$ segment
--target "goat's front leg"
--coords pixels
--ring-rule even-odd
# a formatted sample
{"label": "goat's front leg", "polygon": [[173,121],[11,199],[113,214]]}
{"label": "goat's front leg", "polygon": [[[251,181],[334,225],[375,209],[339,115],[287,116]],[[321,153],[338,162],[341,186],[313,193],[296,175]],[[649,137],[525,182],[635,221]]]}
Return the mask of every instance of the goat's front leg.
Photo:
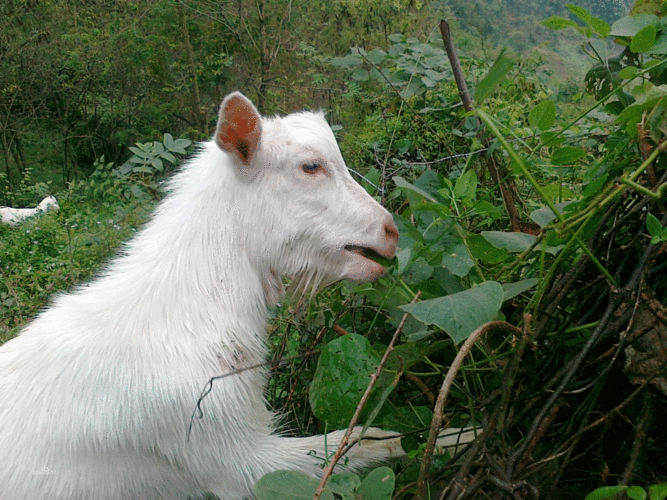
{"label": "goat's front leg", "polygon": [[[314,477],[321,477],[322,470],[328,461],[334,456],[346,431],[340,430],[326,434],[307,437],[283,437],[273,434],[254,444],[253,451],[253,464],[249,467],[243,467],[244,478],[238,486],[238,491],[244,492],[239,496],[234,495],[229,485],[220,485],[211,492],[225,500],[251,497],[254,491],[254,485],[265,474],[280,470],[290,470],[303,472]],[[368,428],[359,442],[362,427],[356,427],[350,436],[349,443],[354,443],[336,466],[336,472],[360,470],[375,465],[404,457],[405,453],[400,444],[400,434],[375,428]],[[451,428],[444,430],[437,442],[438,453],[447,448],[456,451],[456,447],[462,446],[474,440],[476,431],[472,428],[460,429]]]}
{"label": "goat's front leg", "polygon": [[[283,469],[303,471],[313,476],[320,476],[323,468],[335,454],[346,431],[340,430],[326,434],[300,438],[290,438],[274,436],[277,440],[275,446],[274,461],[264,473]],[[401,434],[376,428],[368,428],[359,441],[363,427],[358,426],[353,430],[348,443],[352,445],[336,465],[336,471],[350,470],[355,471],[406,456],[400,442]],[[474,440],[478,431],[471,427],[466,429],[452,428],[443,430],[436,444],[436,452],[441,453],[446,449],[453,453],[461,447]]]}

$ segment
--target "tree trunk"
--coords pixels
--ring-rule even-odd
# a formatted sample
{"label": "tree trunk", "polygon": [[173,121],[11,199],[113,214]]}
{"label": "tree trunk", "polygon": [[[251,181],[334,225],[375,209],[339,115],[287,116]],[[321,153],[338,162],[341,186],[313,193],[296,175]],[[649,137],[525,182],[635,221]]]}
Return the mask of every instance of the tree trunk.
{"label": "tree trunk", "polygon": [[206,120],[203,114],[200,93],[198,84],[196,68],[194,60],[193,50],[191,44],[182,2],[176,1],[176,8],[179,20],[182,38],[187,57],[188,66],[192,83],[192,92],[191,96],[194,119],[197,129],[208,135],[208,129]]}

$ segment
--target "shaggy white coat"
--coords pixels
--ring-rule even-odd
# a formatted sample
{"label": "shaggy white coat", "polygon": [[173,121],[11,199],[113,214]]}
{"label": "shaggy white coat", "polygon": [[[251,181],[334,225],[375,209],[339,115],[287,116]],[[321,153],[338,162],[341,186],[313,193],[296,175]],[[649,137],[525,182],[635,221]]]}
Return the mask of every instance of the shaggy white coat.
{"label": "shaggy white coat", "polygon": [[[388,258],[394,254],[399,236],[391,216],[350,177],[330,128],[321,114],[301,113],[273,119],[261,118],[251,103],[237,92],[223,101],[216,134],[172,181],[170,191],[151,220],[98,279],[58,298],[14,339],[0,347],[0,500],[134,500],[198,498],[210,493],[227,500],[251,497],[254,483],[267,472],[289,468],[317,475],[325,453],[334,451],[343,434],[335,431],[326,437],[288,438],[274,433],[274,415],[267,409],[264,397],[266,370],[252,369],[218,380],[202,403],[203,418],[195,418],[188,440],[188,428],[199,397],[210,378],[266,361],[267,308],[281,297],[281,275],[299,276],[306,287],[346,278],[358,281],[372,280],[384,271],[380,265],[363,257],[360,248],[367,247]],[[347,456],[346,468],[358,468],[402,454],[398,440],[361,442]],[[368,435],[392,435],[372,428]]]}
{"label": "shaggy white coat", "polygon": [[52,211],[58,211],[60,208],[55,197],[51,196],[46,196],[39,204],[36,208],[26,208],[0,207],[0,223],[9,225],[14,227],[24,220],[33,216]]}

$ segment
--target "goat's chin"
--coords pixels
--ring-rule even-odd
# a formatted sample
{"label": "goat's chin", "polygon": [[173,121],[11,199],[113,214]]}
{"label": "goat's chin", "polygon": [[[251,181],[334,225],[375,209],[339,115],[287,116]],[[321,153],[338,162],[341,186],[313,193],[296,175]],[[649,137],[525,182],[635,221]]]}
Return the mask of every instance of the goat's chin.
{"label": "goat's chin", "polygon": [[370,259],[365,257],[361,254],[354,252],[346,252],[348,261],[344,278],[354,282],[361,283],[369,282],[375,280],[384,274],[385,270],[384,266]]}

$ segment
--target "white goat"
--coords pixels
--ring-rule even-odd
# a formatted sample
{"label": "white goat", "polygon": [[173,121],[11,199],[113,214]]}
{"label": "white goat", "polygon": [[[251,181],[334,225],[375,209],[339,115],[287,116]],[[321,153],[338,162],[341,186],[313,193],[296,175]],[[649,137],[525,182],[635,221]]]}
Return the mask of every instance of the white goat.
{"label": "white goat", "polygon": [[46,196],[39,204],[36,208],[15,208],[2,206],[0,209],[0,222],[14,227],[24,220],[31,217],[42,213],[46,213],[52,211],[58,211],[60,208],[55,197],[51,196]]}
{"label": "white goat", "polygon": [[[281,275],[295,276],[307,288],[345,278],[360,282],[376,279],[384,268],[363,255],[366,250],[391,258],[397,247],[398,233],[391,216],[350,177],[330,128],[321,114],[301,113],[273,119],[262,118],[242,93],[231,94],[222,102],[215,138],[172,180],[170,192],[147,225],[98,279],[58,298],[14,339],[0,347],[0,498],[10,500],[113,500],[183,499],[213,494],[224,500],[251,497],[255,482],[265,473],[281,469],[301,470],[316,476],[326,453],[334,451],[343,432],[302,438],[283,437],[274,432],[275,416],[268,410],[263,396],[267,370],[248,369],[217,381],[201,405],[203,416],[195,419],[188,439],[188,428],[199,397],[210,378],[264,362],[267,356],[266,339],[267,307],[276,303],[282,292]],[[343,467],[355,469],[403,454],[395,434],[370,428],[368,436],[392,436],[384,441],[364,441],[352,448]]]}

